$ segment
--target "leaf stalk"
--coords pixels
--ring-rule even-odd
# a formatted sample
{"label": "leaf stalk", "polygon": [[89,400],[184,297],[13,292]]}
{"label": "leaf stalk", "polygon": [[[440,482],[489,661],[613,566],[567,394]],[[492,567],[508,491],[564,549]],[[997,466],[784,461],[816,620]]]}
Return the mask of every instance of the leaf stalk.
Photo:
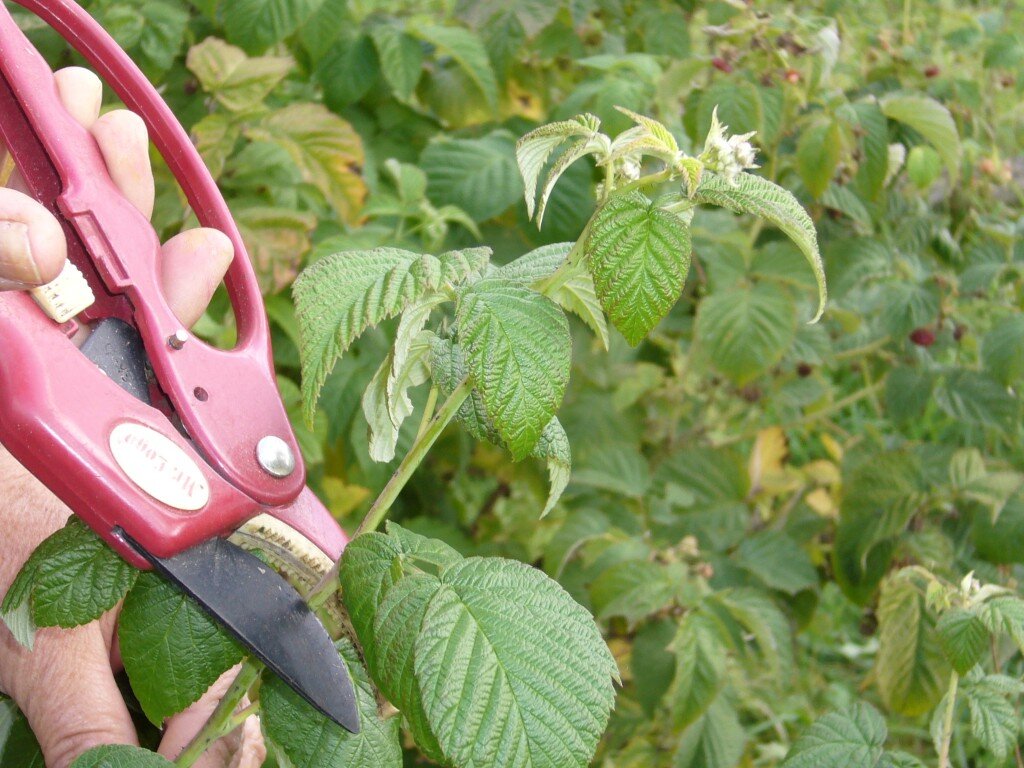
{"label": "leaf stalk", "polygon": [[[463,380],[441,406],[437,413],[421,431],[410,449],[381,492],[352,536],[353,539],[376,529],[383,521],[400,493],[449,423],[456,415],[470,393],[472,387],[467,380]],[[341,563],[340,558],[308,596],[306,601],[312,609],[317,610],[340,589],[339,575]]]}

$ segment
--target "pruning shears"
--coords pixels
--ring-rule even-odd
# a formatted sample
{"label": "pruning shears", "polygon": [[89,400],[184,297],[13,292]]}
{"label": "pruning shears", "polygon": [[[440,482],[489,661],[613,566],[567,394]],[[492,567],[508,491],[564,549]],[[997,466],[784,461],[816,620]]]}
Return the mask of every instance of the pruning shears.
{"label": "pruning shears", "polygon": [[[307,486],[300,452],[275,383],[267,319],[255,275],[236,225],[214,181],[180,123],[139,69],[97,22],[71,0],[15,0],[51,26],[87,60],[128,107],[144,119],[151,138],[176,177],[201,224],[219,229],[231,239],[236,253],[225,281],[238,326],[238,344],[230,351],[209,346],[180,325],[159,287],[159,239],[151,223],[116,189],[92,135],[63,108],[51,70],[0,1],[0,135],[35,198],[58,217],[68,242],[69,270],[37,297],[17,292],[0,293],[0,443],[128,561],[143,569],[153,568],[175,582],[222,622],[247,648],[322,713],[354,733],[360,728],[352,683],[327,631],[287,580],[228,537],[251,525],[283,529],[333,561],[347,543],[343,532]],[[81,349],[70,338],[84,323],[93,331]]]}

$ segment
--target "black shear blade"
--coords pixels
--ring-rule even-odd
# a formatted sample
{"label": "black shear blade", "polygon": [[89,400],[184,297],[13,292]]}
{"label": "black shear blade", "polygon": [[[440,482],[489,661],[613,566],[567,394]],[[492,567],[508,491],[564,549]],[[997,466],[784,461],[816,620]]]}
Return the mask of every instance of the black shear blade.
{"label": "black shear blade", "polygon": [[258,558],[225,539],[213,538],[170,558],[159,558],[146,551],[122,529],[117,534],[151,563],[157,571],[176,584],[230,631],[257,658],[321,713],[352,733],[359,733],[359,717],[352,680],[327,631],[294,588],[281,576]]}

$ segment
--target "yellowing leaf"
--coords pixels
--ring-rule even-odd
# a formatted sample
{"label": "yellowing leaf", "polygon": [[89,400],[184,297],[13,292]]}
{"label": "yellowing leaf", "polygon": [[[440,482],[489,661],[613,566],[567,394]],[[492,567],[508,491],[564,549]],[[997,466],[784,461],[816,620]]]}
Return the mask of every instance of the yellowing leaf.
{"label": "yellowing leaf", "polygon": [[823,517],[833,518],[837,516],[838,512],[838,506],[829,491],[823,488],[819,488],[807,494],[804,500],[807,505],[815,512]]}
{"label": "yellowing leaf", "polygon": [[230,155],[239,136],[240,129],[231,116],[223,113],[215,113],[206,116],[193,126],[191,130],[191,138],[202,156],[204,162],[215,179],[220,177],[227,159]]}
{"label": "yellowing leaf", "polygon": [[186,59],[186,66],[197,76],[204,91],[211,94],[225,108],[234,112],[250,111],[260,105],[264,99],[294,67],[294,63],[290,57],[269,57],[249,58],[242,49],[231,45],[219,39],[211,37],[190,49]]}
{"label": "yellowing leaf", "polygon": [[766,483],[778,478],[783,472],[783,465],[788,455],[788,440],[780,427],[774,426],[760,431],[757,436],[751,454],[748,465],[751,489],[754,494],[763,489]]}
{"label": "yellowing leaf", "polygon": [[370,489],[359,485],[349,484],[340,478],[332,477],[325,477],[321,483],[326,497],[326,504],[332,515],[337,519],[342,519],[360,506],[370,494]]}
{"label": "yellowing leaf", "polygon": [[820,437],[821,442],[826,451],[833,460],[838,463],[841,462],[844,454],[844,449],[831,435],[823,434]]}
{"label": "yellowing leaf", "polygon": [[361,139],[349,123],[329,111],[322,105],[311,103],[294,103],[270,115],[259,128],[252,129],[248,134],[253,138],[276,142],[284,148],[300,170],[305,181],[317,187],[335,210],[343,222],[354,223],[358,220],[366,194],[366,187],[360,175],[364,158]]}
{"label": "yellowing leaf", "polygon": [[236,220],[257,274],[261,289],[265,294],[276,293],[291,283],[294,279],[303,256],[310,248],[309,234],[317,224],[314,216],[289,209],[257,206],[234,211]]}
{"label": "yellowing leaf", "polygon": [[805,476],[813,482],[820,485],[833,485],[839,483],[841,479],[840,469],[835,463],[822,459],[810,462],[802,466],[801,469]]}

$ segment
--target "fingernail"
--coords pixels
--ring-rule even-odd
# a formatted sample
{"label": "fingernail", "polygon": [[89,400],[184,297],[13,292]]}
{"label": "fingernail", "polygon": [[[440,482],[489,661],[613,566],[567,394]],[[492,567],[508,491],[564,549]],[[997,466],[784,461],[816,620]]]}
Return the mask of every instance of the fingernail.
{"label": "fingernail", "polygon": [[5,220],[0,220],[0,276],[7,288],[38,286],[41,282],[41,277],[31,251],[28,225],[22,222]]}

